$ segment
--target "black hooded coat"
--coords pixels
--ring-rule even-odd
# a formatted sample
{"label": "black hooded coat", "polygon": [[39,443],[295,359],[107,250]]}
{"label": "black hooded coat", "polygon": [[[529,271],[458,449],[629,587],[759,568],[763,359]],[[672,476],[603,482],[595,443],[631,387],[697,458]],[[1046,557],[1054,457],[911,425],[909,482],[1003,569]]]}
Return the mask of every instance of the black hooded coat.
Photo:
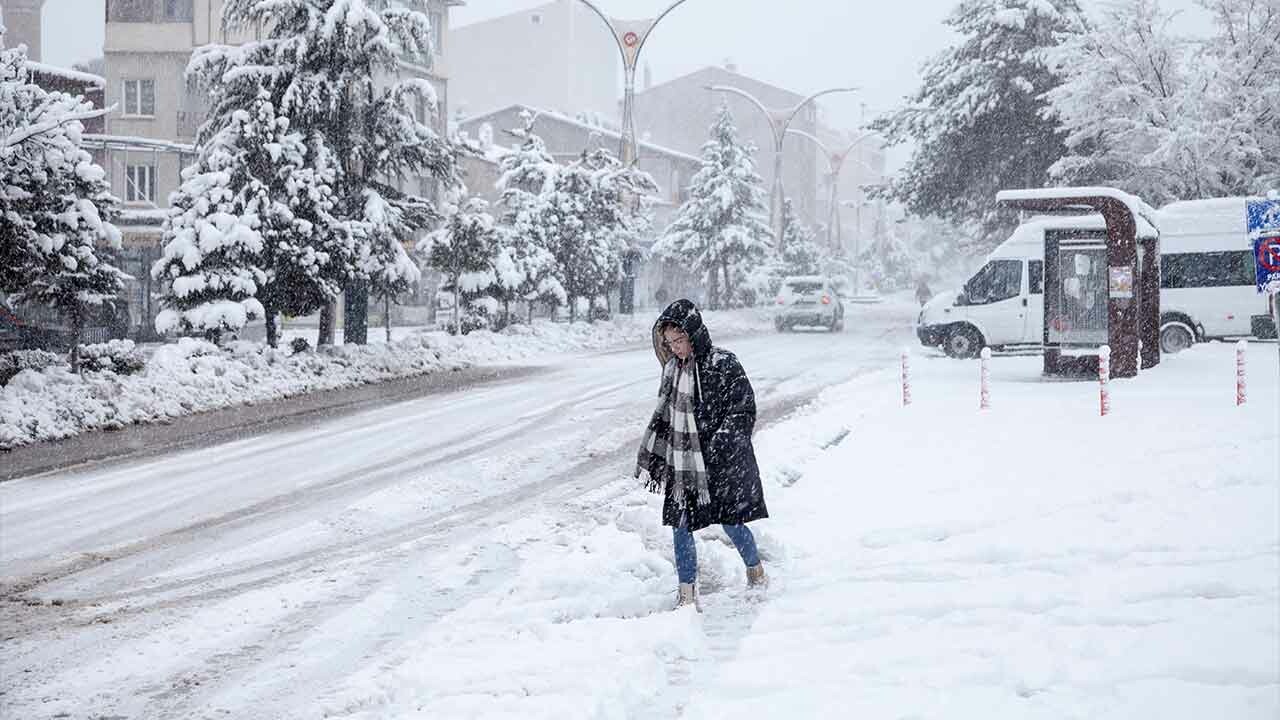
{"label": "black hooded coat", "polygon": [[[654,349],[663,367],[672,355],[663,345],[661,328],[666,325],[676,325],[690,337],[695,365],[694,414],[697,423],[699,440],[707,473],[711,504],[697,505],[692,495],[683,503],[688,529],[697,530],[713,524],[741,524],[768,517],[758,466],[751,440],[756,417],[754,390],[734,353],[714,346],[699,311],[691,301],[682,298],[673,303],[660,315],[653,328]],[[648,468],[652,477],[663,479],[664,495],[663,524],[677,526],[681,513],[664,463]],[[657,432],[670,434],[669,420],[658,420]]]}

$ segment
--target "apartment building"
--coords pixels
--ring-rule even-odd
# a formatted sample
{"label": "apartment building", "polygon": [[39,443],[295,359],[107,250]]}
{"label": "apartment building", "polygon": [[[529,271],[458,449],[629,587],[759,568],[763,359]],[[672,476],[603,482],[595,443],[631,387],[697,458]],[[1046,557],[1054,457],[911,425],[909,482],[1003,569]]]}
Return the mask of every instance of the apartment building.
{"label": "apartment building", "polygon": [[[729,64],[724,67],[710,66],[637,92],[635,103],[635,123],[638,136],[688,154],[698,155],[719,109],[724,103],[730,107],[741,141],[753,143],[757,148],[756,167],[768,188],[773,184],[775,143],[768,119],[751,101],[733,94],[708,91],[708,85],[726,85],[747,91],[769,109],[791,108],[803,101],[805,96],[739,73],[734,65]],[[820,216],[817,196],[819,159],[814,145],[800,137],[788,136],[784,144],[783,186],[785,194],[792,199],[799,215],[811,224]],[[816,132],[817,111],[812,103],[802,109],[790,126],[811,134]]]}
{"label": "apartment building", "polygon": [[620,60],[615,40],[600,19],[578,0],[557,0],[528,9],[449,29],[446,41],[452,63],[450,77],[454,108],[464,119],[495,111],[516,103],[542,108],[572,117],[588,113],[607,123],[617,123],[619,90]]}
{"label": "apartment building", "polygon": [[[105,0],[105,105],[115,109],[107,115],[104,134],[88,138],[90,144],[103,153],[104,165],[116,195],[123,200],[126,211],[119,223],[125,247],[124,269],[135,277],[131,307],[144,333],[158,309],[153,303],[148,270],[160,253],[160,229],[170,193],[179,188],[181,171],[196,158],[195,137],[208,115],[208,99],[200,88],[187,80],[185,71],[194,49],[210,43],[239,43],[253,38],[254,32],[228,37],[223,31],[221,21],[223,0]],[[428,79],[435,87],[440,103],[434,124],[443,135],[447,119],[448,87],[445,42],[450,8],[462,4],[461,0],[382,0],[389,4],[427,12],[433,28],[435,57],[428,68],[408,61],[401,62],[401,72]],[[434,194],[434,182],[423,178],[397,178],[402,188]],[[425,119],[426,108],[419,108],[420,118]]]}

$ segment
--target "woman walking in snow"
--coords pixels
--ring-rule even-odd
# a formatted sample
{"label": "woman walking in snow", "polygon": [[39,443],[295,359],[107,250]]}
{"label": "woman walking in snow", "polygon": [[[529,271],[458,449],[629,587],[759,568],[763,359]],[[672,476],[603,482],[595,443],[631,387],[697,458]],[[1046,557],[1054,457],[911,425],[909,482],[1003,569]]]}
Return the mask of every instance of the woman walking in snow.
{"label": "woman walking in snow", "polygon": [[683,298],[674,302],[660,315],[653,328],[654,349],[663,370],[658,405],[646,429],[638,456],[636,477],[643,477],[649,490],[664,493],[663,524],[672,527],[679,586],[678,607],[696,602],[697,561],[693,531],[720,523],[745,562],[749,585],[758,586],[766,580],[753,535],[745,524],[768,516],[751,439],[756,413],[753,389],[738,359],[730,352],[714,346],[695,303]]}

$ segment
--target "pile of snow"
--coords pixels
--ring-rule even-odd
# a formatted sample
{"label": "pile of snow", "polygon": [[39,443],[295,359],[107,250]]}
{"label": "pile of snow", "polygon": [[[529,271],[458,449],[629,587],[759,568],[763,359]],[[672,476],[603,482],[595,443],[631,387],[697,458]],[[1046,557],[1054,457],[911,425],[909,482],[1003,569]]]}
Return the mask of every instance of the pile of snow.
{"label": "pile of snow", "polygon": [[[64,366],[21,371],[0,390],[0,451],[40,441],[70,437],[88,431],[117,428],[136,423],[151,423],[193,413],[280,399],[297,395],[491,363],[534,360],[568,352],[597,350],[648,343],[653,317],[636,315],[611,321],[565,324],[542,321],[529,325],[514,325],[498,333],[479,331],[460,337],[441,332],[418,332],[391,343],[335,346],[321,351],[290,354],[285,347],[274,351],[260,343],[236,342],[223,349],[201,340],[187,339],[155,349],[142,372],[124,377],[110,371],[73,374]],[[759,311],[707,313],[707,322],[719,336],[770,330],[768,318]]]}
{"label": "pile of snow", "polygon": [[[698,533],[702,610],[670,612],[676,584],[668,529],[660,526],[658,498],[638,490],[600,504],[584,498],[576,526],[548,509],[476,542],[487,591],[317,699],[327,716],[366,719],[398,716],[560,718],[633,717],[1060,717],[1267,718],[1280,715],[1280,481],[1277,477],[1275,345],[1250,345],[1250,398],[1244,407],[1234,406],[1234,347],[1210,343],[1170,358],[1137,379],[1112,382],[1112,415],[1099,418],[1096,382],[1045,382],[1036,356],[992,360],[992,410],[978,411],[978,363],[915,356],[913,405],[901,408],[897,370],[886,370],[837,387],[756,438],[772,518],[752,525],[773,582],[762,600],[744,593],[742,564],[719,529]],[[464,563],[447,572],[419,568],[441,594],[479,582]]]}

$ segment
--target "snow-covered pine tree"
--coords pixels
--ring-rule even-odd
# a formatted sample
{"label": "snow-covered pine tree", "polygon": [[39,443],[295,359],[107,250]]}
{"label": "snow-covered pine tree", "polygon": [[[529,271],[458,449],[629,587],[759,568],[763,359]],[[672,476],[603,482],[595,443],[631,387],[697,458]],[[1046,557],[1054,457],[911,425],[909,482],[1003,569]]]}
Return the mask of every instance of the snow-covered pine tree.
{"label": "snow-covered pine tree", "polygon": [[537,205],[539,198],[553,188],[556,176],[560,168],[548,152],[544,141],[535,131],[536,116],[526,110],[519,113],[524,127],[512,131],[523,139],[520,146],[513,148],[501,158],[499,166],[501,174],[495,188],[500,192],[505,212],[504,219],[510,223],[514,220],[514,216],[524,210]]}
{"label": "snow-covered pine tree", "polygon": [[906,166],[885,190],[886,197],[902,202],[913,215],[940,215],[960,224],[974,224],[981,243],[990,244],[1006,237],[1008,216],[997,212],[994,196],[1000,189],[1045,186],[1050,179],[1047,169],[1066,154],[1065,137],[1057,122],[1047,116],[1044,94],[1059,85],[1062,79],[1045,64],[1043,53],[1082,29],[1077,0],[962,0],[944,23],[960,35],[959,41],[923,66],[921,87],[906,99],[905,106],[872,124],[891,146],[913,141],[916,147]]}
{"label": "snow-covered pine tree", "polygon": [[541,243],[541,232],[533,226],[541,214],[523,214],[512,226],[498,226],[497,248],[494,263],[495,280],[490,289],[491,294],[503,307],[503,323],[510,323],[511,302],[522,301],[527,303],[529,320],[531,323],[534,302],[540,301],[552,306],[564,306],[568,298],[557,276],[555,259]]}
{"label": "snow-covered pine tree", "polygon": [[522,300],[528,303],[529,320],[532,320],[534,300],[563,306],[569,300],[556,271],[556,260],[548,248],[548,236],[544,222],[544,196],[553,188],[560,169],[548,152],[543,141],[534,131],[535,116],[526,111],[521,114],[523,127],[514,132],[523,138],[521,145],[503,156],[500,162],[501,175],[496,185],[503,199],[498,252],[495,259],[496,281],[493,290],[495,299],[503,304],[505,312],[509,315],[511,301]]}
{"label": "snow-covered pine tree", "polygon": [[183,172],[183,183],[173,197],[173,209],[164,226],[164,252],[151,271],[161,286],[164,309],[157,317],[157,331],[197,332],[216,340],[223,332],[238,332],[250,318],[266,317],[268,343],[275,348],[278,341],[277,314],[300,315],[312,313],[336,297],[349,270],[341,261],[354,255],[353,238],[332,215],[335,203],[332,186],[337,173],[337,163],[317,137],[310,148],[302,134],[291,129],[289,119],[279,115],[264,88],[248,108],[231,113],[230,123],[202,144],[197,162]]}
{"label": "snow-covered pine tree", "polygon": [[1159,205],[1174,200],[1248,194],[1280,185],[1280,5],[1249,0],[1206,0],[1201,3],[1213,18],[1216,32],[1211,37],[1182,37],[1172,27],[1178,12],[1161,6],[1158,0],[1129,0],[1110,6],[1087,33],[1070,36],[1061,46],[1046,53],[1050,66],[1066,80],[1047,93],[1051,115],[1065,127],[1070,153],[1051,168],[1052,175],[1071,184],[1086,180],[1119,186]]}
{"label": "snow-covered pine tree", "polygon": [[445,288],[453,290],[455,297],[453,327],[458,334],[465,332],[459,313],[463,306],[476,298],[489,293],[496,280],[495,263],[500,235],[488,210],[488,205],[482,198],[458,198],[456,203],[447,206],[444,224],[424,237],[417,245],[417,250],[426,257],[428,265],[442,274],[445,279]]}
{"label": "snow-covered pine tree", "polygon": [[403,247],[439,218],[432,202],[415,187],[417,178],[434,178],[451,187],[458,183],[453,148],[426,123],[437,107],[435,90],[425,77],[405,75],[404,66],[431,67],[431,28],[426,13],[373,0],[226,0],[221,23],[228,34],[253,30],[263,37],[237,46],[211,44],[195,51],[187,72],[213,91],[210,119],[200,133],[203,142],[231,123],[231,114],[250,105],[261,87],[268,90],[272,104],[312,146],[323,145],[340,163],[334,183],[334,221],[349,229],[357,243],[349,268],[346,340],[363,344],[367,338],[367,292],[390,297],[407,289],[420,274]]}
{"label": "snow-covered pine tree", "polygon": [[[599,148],[586,152],[569,168],[568,172],[585,171],[589,178],[589,191],[586,197],[582,224],[586,232],[581,239],[584,252],[579,256],[581,261],[577,274],[580,296],[590,299],[589,308],[595,309],[596,298],[603,296],[606,302],[609,294],[621,284],[625,256],[635,247],[641,232],[648,227],[644,198],[653,196],[659,188],[649,175],[633,167],[626,167],[608,150]],[[594,312],[589,312],[589,319],[594,319]]]}
{"label": "snow-covered pine tree", "polygon": [[101,256],[102,245],[108,250],[120,248],[120,232],[109,222],[117,212],[118,200],[110,194],[104,171],[81,146],[82,120],[101,114],[82,98],[59,92],[48,92],[29,81],[25,48],[3,49],[4,29],[0,27],[0,246],[0,289],[11,302],[24,302],[51,307],[68,320],[73,329],[71,364],[77,370],[79,337],[90,309],[120,296],[126,276]]}
{"label": "snow-covered pine tree", "polygon": [[780,258],[783,275],[814,275],[823,272],[824,248],[820,247],[815,239],[813,231],[795,214],[792,200],[788,198],[784,200],[782,216],[784,243]]}
{"label": "snow-covered pine tree", "polygon": [[554,274],[565,291],[570,311],[570,322],[577,321],[577,297],[590,297],[594,288],[591,261],[589,254],[590,232],[586,222],[592,189],[592,176],[586,169],[576,163],[562,168],[557,172],[551,189],[543,193],[537,206],[538,214],[533,220],[544,245],[555,261]]}
{"label": "snow-covered pine tree", "polygon": [[706,276],[711,293],[709,306],[712,310],[732,303],[740,280],[767,257],[771,231],[764,217],[767,213],[763,180],[756,171],[753,159],[755,148],[740,142],[728,107],[722,107],[710,129],[710,139],[702,147],[701,167],[691,180],[688,199],[680,208],[676,218],[653,247],[653,253],[667,261],[683,264]]}
{"label": "snow-covered pine tree", "polygon": [[919,272],[920,264],[913,255],[905,238],[898,234],[898,226],[895,222],[892,231],[879,225],[871,245],[862,252],[859,263],[864,273],[864,283],[868,274],[871,282],[880,292],[888,292],[908,287],[912,284]]}

